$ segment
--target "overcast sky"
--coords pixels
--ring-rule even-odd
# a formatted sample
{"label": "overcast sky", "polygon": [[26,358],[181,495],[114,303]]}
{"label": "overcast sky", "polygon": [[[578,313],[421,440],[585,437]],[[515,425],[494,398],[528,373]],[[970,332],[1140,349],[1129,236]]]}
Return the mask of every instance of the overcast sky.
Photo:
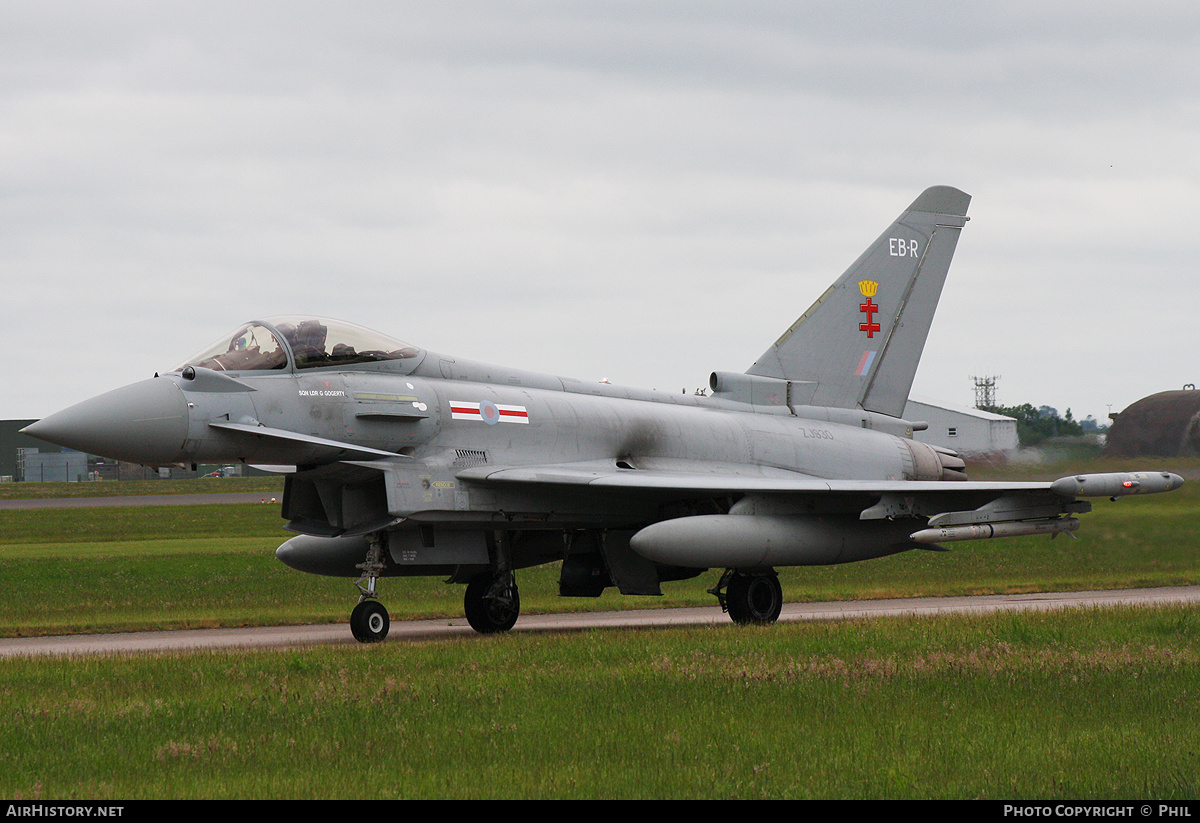
{"label": "overcast sky", "polygon": [[35,418],[173,366],[246,320],[290,312],[351,320],[438,352],[564,375],[676,391],[705,385],[710,370],[744,371],[924,188],[955,185],[974,197],[913,393],[961,405],[973,404],[972,375],[998,375],[998,402],[1045,404],[1102,419],[1145,395],[1200,381],[1196,352],[1200,291],[1200,6],[1194,2],[622,2],[399,2],[55,2],[0,2],[0,239],[5,349],[0,418]]}

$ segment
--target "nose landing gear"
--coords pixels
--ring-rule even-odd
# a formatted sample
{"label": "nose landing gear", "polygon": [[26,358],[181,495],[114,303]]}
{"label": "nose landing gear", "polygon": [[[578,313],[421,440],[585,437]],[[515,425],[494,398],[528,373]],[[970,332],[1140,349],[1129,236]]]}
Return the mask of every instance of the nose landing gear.
{"label": "nose landing gear", "polygon": [[350,625],[352,633],[356,640],[363,643],[379,642],[385,639],[390,627],[390,617],[385,607],[376,600],[364,600],[357,605],[351,614]]}
{"label": "nose landing gear", "polygon": [[360,592],[360,601],[351,614],[350,625],[352,634],[357,641],[364,643],[380,642],[386,638],[390,627],[390,617],[385,607],[377,601],[376,582],[385,567],[383,558],[382,541],[379,533],[368,535],[369,547],[365,562],[356,566],[363,572],[363,576],[355,583]]}

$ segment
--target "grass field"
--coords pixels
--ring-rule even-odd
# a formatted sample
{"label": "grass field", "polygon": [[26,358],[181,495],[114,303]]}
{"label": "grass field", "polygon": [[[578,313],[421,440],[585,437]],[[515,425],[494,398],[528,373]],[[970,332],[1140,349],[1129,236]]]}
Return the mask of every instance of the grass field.
{"label": "grass field", "polygon": [[1187,799],[1200,794],[1200,617],[1191,609],[1160,609],[720,627],[478,637],[465,640],[247,652],[0,662],[0,795],[12,798],[798,798]]}
{"label": "grass field", "polygon": [[119,496],[149,494],[157,495],[250,492],[281,492],[283,488],[283,478],[273,476],[250,478],[206,478],[194,480],[164,480],[85,482],[48,482],[6,483],[0,484],[0,500]]}
{"label": "grass field", "polygon": [[[1190,606],[796,624],[474,637],[462,640],[298,649],[0,661],[0,795],[15,799],[513,797],[1192,799],[1200,793],[1200,612]],[[285,538],[275,505],[0,511],[0,632],[8,635],[159,627],[345,621],[357,595],[349,581],[303,575],[277,563],[271,552]],[[959,544],[951,553],[916,552],[842,567],[783,570],[788,599],[803,600],[1098,588],[1200,583],[1196,513],[1200,482],[1172,494],[1097,503],[1076,540],[1039,538]],[[667,585],[664,598],[556,598],[556,569],[547,567],[520,572],[524,611],[708,604],[714,575]],[[381,594],[394,618],[461,614],[461,588],[432,579],[385,579]],[[1052,466],[1052,477],[1080,470]]]}
{"label": "grass field", "polygon": [[[283,530],[277,503],[238,505],[91,508],[0,511],[0,636],[149,629],[345,621],[358,596],[350,580],[303,575],[281,565],[272,553],[291,534]],[[958,543],[951,552],[912,552],[859,564],[780,570],[786,598],[795,601],[1122,588],[1200,583],[1200,483],[1194,482],[1171,494],[1096,501],[1094,513],[1084,515],[1079,537],[1029,538]],[[519,572],[525,613],[712,604],[716,570],[689,581],[665,584],[663,598],[624,597],[611,590],[598,599],[558,598],[555,565]],[[381,599],[395,618],[461,616],[462,587],[444,585],[438,577],[381,580]],[[169,482],[172,487],[243,491],[241,486],[264,481],[227,479]],[[119,487],[118,483],[64,484],[24,483],[13,487]],[[1072,473],[1079,467],[1061,466],[1040,469],[1050,476]],[[159,480],[134,485],[158,494]],[[1094,470],[1114,470],[1122,466],[1104,463]],[[1197,466],[1188,463],[1177,470],[1192,474]],[[1007,474],[1031,471],[1023,467],[1008,467]]]}

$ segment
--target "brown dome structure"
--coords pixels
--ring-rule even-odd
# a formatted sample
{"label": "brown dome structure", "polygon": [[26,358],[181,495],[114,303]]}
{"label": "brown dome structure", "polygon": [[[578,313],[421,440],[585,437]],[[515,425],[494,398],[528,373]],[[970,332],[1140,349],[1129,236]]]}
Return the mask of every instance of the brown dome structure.
{"label": "brown dome structure", "polygon": [[1184,389],[1157,393],[1137,401],[1118,414],[1111,416],[1113,420],[1107,436],[1106,450],[1110,455],[1122,457],[1143,455],[1172,456],[1200,453],[1200,390]]}

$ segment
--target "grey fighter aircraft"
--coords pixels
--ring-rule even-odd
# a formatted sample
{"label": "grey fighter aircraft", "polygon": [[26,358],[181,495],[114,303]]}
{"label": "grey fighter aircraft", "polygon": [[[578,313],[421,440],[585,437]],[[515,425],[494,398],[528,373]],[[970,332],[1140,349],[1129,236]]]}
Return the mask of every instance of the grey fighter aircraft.
{"label": "grey fighter aircraft", "polygon": [[305,572],[355,578],[361,596],[350,620],[354,636],[365,643],[385,638],[390,618],[378,599],[377,580],[388,576],[437,575],[465,585],[465,612],[480,633],[508,631],[519,617],[516,569],[561,561],[560,595],[596,596],[611,585],[625,594],[660,595],[660,584],[722,569],[712,593],[736,622],[772,623],[780,614],[782,594],[775,567],[860,561],[950,541],[1074,531],[1090,505],[1080,497],[1152,493],[1178,488],[1182,478],[1163,472],[1081,475],[1050,482],[971,482],[958,455],[911,439],[922,424],[900,419],[971,198],[954,187],[933,187],[924,192],[744,373],[714,371],[709,396],[677,395],[592,383],[478,363],[429,351],[344,322],[310,317],[279,317],[248,323],[168,372],[81,403],[28,426],[27,434],[78,450],[148,465],[222,463],[270,464],[287,473],[281,513],[296,535],[276,550],[281,562]]}

